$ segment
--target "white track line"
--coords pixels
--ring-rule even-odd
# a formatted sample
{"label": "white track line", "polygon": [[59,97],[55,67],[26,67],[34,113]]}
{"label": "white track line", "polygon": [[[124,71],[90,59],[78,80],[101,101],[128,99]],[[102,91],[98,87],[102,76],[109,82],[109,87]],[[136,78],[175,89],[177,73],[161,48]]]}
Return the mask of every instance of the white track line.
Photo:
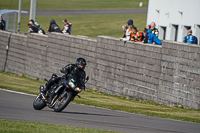
{"label": "white track line", "polygon": [[24,95],[33,96],[35,97],[36,95],[26,93],[14,91],[10,90],[2,89],[0,87],[0,90],[9,92],[14,93],[20,94]]}

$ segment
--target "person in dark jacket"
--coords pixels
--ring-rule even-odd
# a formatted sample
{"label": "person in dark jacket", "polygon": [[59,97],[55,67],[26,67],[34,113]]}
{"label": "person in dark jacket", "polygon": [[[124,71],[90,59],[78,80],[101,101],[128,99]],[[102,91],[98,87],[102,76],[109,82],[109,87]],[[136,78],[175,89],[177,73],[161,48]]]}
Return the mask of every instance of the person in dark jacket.
{"label": "person in dark jacket", "polygon": [[38,33],[41,34],[45,34],[45,32],[39,24],[32,19],[28,22],[31,24],[31,25],[36,27],[37,29],[38,27]]}
{"label": "person in dark jacket", "polygon": [[[61,70],[60,68],[60,72],[65,74],[68,75],[77,75],[74,77],[76,77],[75,81],[78,81],[76,82],[81,84],[83,79],[85,79],[86,75],[85,71],[84,70],[87,64],[85,59],[81,57],[80,57],[76,59],[76,63],[74,64],[69,64],[64,67]],[[54,74],[53,74],[51,79],[42,87],[41,91],[44,95],[45,97],[45,93],[49,90],[52,85],[58,81],[59,81],[60,77],[58,77]],[[81,88],[79,89],[83,89],[85,88]]]}
{"label": "person in dark jacket", "polygon": [[1,13],[0,16],[0,30],[5,30],[5,26],[6,28],[5,24],[5,20],[3,19]]}
{"label": "person in dark jacket", "polygon": [[144,43],[148,43],[147,34],[147,29],[145,27],[144,29],[142,42]]}
{"label": "person in dark jacket", "polygon": [[62,33],[62,32],[59,27],[56,23],[54,19],[53,18],[50,22],[50,24],[49,29],[46,29],[50,32],[55,32]]}
{"label": "person in dark jacket", "polygon": [[38,33],[39,29],[36,27],[31,25],[31,23],[28,23],[28,27],[29,29],[28,33]]}

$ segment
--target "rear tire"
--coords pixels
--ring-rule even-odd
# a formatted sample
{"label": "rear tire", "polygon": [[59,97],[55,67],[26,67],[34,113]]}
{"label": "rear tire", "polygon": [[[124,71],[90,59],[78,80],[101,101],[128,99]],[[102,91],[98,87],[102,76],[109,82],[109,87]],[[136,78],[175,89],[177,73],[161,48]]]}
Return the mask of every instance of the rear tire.
{"label": "rear tire", "polygon": [[40,94],[34,99],[33,103],[33,107],[35,110],[39,110],[43,109],[46,105],[46,104],[43,100],[41,94]]}
{"label": "rear tire", "polygon": [[61,112],[70,102],[73,97],[72,93],[70,92],[66,95],[68,96],[63,97],[60,101],[58,100],[55,105],[54,107],[54,111],[57,112]]}

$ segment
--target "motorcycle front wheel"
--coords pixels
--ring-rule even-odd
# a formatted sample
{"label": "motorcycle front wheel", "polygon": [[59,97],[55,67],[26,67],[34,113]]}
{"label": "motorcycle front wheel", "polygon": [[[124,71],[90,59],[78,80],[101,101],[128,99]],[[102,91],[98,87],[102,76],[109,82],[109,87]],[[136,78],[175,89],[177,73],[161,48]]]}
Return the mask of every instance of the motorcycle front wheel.
{"label": "motorcycle front wheel", "polygon": [[54,111],[57,112],[61,112],[70,102],[73,97],[72,92],[69,92],[67,95],[62,98],[61,99],[60,101],[59,99],[56,103],[54,107]]}
{"label": "motorcycle front wheel", "polygon": [[41,94],[40,94],[34,99],[33,103],[33,107],[35,110],[39,110],[43,109],[46,105],[46,104],[43,100]]}

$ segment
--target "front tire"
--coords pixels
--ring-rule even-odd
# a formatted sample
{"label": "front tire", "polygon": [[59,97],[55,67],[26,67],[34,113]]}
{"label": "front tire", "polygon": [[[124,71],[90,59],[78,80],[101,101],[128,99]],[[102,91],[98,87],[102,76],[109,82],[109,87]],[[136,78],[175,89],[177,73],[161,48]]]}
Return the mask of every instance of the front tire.
{"label": "front tire", "polygon": [[54,111],[57,112],[61,112],[70,102],[73,97],[72,93],[70,92],[60,100],[57,101],[54,107]]}
{"label": "front tire", "polygon": [[43,100],[41,94],[40,94],[34,99],[33,103],[33,107],[35,110],[39,110],[43,109],[46,105],[46,104]]}

